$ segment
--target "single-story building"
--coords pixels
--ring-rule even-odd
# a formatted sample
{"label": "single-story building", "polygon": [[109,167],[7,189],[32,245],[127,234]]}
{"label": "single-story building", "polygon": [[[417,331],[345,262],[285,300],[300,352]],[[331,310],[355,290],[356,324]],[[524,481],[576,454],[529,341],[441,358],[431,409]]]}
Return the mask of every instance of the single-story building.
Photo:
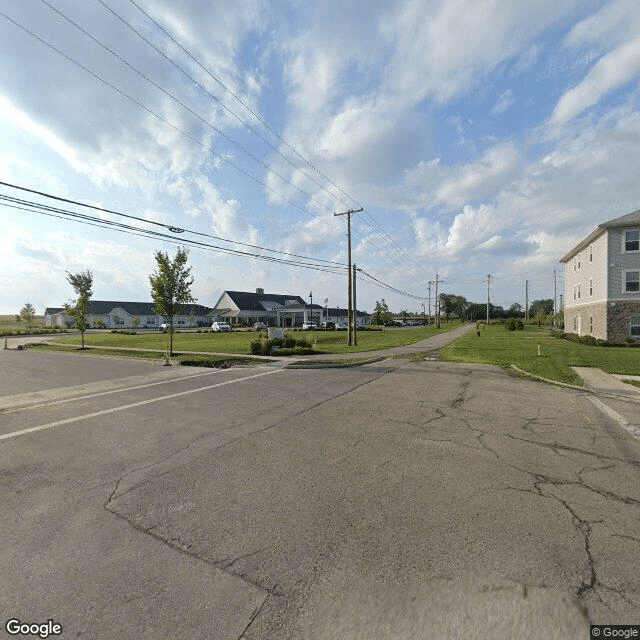
{"label": "single-story building", "polygon": [[[88,312],[89,328],[98,328],[104,323],[104,327],[120,329],[129,328],[157,328],[165,321],[163,317],[155,313],[154,304],[150,302],[96,301],[91,301]],[[212,309],[198,304],[189,304],[182,307],[179,314],[174,317],[174,326],[188,328],[210,326],[212,322]],[[45,326],[73,327],[74,323],[73,319],[67,315],[64,308],[56,307],[45,309]]]}
{"label": "single-story building", "polygon": [[[265,293],[263,289],[259,288],[254,292],[224,291],[213,308],[212,312],[214,320],[227,322],[233,324],[251,325],[259,321],[271,326],[299,326],[306,322],[313,322],[317,324],[326,321],[347,323],[347,309],[329,308],[316,304],[311,305],[298,295],[275,294]],[[358,326],[367,326],[370,322],[370,315],[361,311],[357,311]]]}

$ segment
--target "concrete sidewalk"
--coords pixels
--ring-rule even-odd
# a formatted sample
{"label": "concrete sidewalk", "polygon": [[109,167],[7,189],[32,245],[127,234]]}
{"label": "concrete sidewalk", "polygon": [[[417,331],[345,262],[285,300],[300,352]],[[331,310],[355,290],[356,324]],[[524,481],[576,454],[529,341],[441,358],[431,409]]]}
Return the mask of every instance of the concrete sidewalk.
{"label": "concrete sidewalk", "polygon": [[623,396],[627,396],[631,398],[640,398],[640,389],[632,385],[626,384],[612,375],[606,373],[599,368],[591,367],[570,367],[584,380],[585,388],[596,393],[603,393]]}

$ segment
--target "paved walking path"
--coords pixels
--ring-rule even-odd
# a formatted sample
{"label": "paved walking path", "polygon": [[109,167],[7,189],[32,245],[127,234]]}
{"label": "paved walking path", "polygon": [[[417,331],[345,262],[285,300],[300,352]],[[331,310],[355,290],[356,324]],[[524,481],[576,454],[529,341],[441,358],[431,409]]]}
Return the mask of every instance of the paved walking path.
{"label": "paved walking path", "polygon": [[585,388],[596,393],[603,393],[640,398],[640,388],[622,382],[612,375],[606,373],[599,368],[591,367],[570,367],[585,381]]}
{"label": "paved walking path", "polygon": [[351,356],[366,358],[380,356],[386,357],[408,355],[418,352],[435,350],[444,347],[476,327],[475,323],[469,323],[452,330],[435,335],[421,341],[407,345],[372,351],[335,354],[321,354],[301,357],[300,360],[338,360],[347,358]]}

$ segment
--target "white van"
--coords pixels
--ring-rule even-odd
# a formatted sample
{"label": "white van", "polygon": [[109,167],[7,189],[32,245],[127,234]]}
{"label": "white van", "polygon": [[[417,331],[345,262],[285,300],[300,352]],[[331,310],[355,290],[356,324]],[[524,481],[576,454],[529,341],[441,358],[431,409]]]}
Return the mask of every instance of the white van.
{"label": "white van", "polygon": [[212,331],[217,332],[231,331],[232,329],[230,325],[228,323],[224,322],[213,322],[212,326],[211,327]]}

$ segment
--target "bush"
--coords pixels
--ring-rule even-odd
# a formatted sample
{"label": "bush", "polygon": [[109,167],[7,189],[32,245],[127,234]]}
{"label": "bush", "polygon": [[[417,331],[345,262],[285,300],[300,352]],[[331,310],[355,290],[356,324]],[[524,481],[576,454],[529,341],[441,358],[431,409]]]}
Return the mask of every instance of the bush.
{"label": "bush", "polygon": [[505,323],[505,329],[510,331],[521,330],[525,329],[522,320],[511,317]]}
{"label": "bush", "polygon": [[596,345],[596,340],[594,336],[590,335],[583,335],[585,336],[581,336],[581,338],[580,342],[583,344],[594,346]]}
{"label": "bush", "polygon": [[119,330],[115,329],[110,331],[110,333],[114,334],[133,335],[137,335],[137,331],[125,330]]}
{"label": "bush", "polygon": [[251,341],[250,346],[251,353],[254,355],[271,355],[273,347],[279,347],[278,354],[285,355],[315,353],[309,340],[305,337],[298,339],[288,336],[283,339],[277,338],[268,339],[260,338]]}

